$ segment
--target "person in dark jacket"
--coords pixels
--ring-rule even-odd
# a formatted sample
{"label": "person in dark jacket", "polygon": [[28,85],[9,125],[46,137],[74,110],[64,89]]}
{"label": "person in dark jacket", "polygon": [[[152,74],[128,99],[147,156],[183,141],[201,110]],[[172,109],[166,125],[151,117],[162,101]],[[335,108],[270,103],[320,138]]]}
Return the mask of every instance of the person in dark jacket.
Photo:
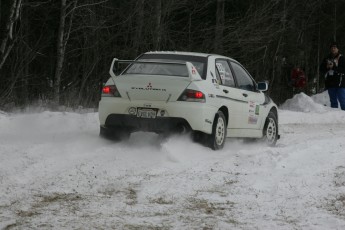
{"label": "person in dark jacket", "polygon": [[325,87],[328,91],[330,99],[331,107],[334,108],[338,108],[338,100],[342,110],[345,110],[345,78],[344,74],[345,68],[345,62],[344,57],[339,51],[337,43],[333,42],[330,46],[330,52],[329,56],[325,58],[320,66],[320,72],[324,74],[325,78]]}

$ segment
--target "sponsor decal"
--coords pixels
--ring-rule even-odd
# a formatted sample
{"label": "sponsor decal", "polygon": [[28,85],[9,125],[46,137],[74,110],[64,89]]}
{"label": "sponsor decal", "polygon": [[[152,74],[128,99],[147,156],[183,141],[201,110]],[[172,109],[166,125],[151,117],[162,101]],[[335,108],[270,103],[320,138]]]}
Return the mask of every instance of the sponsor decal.
{"label": "sponsor decal", "polygon": [[196,74],[196,70],[194,66],[192,68],[192,74],[195,75]]}
{"label": "sponsor decal", "polygon": [[259,115],[260,111],[260,105],[252,101],[250,101],[249,104],[249,114],[252,115]]}
{"label": "sponsor decal", "polygon": [[255,116],[256,112],[256,103],[252,101],[250,101],[248,102],[249,108],[249,116]]}
{"label": "sponsor decal", "polygon": [[255,108],[255,102],[251,101],[249,101],[249,107],[251,108]]}
{"label": "sponsor decal", "polygon": [[209,94],[208,97],[213,98],[215,98],[215,95],[213,94]]}
{"label": "sponsor decal", "polygon": [[256,105],[255,111],[255,115],[259,115],[260,106],[258,105]]}
{"label": "sponsor decal", "polygon": [[210,71],[210,73],[212,77],[212,82],[216,87],[217,88],[219,89],[219,83],[217,79],[215,77],[213,73],[213,72]]}
{"label": "sponsor decal", "polygon": [[220,63],[216,63],[216,66],[219,72],[221,79],[224,80],[225,78],[225,70],[222,64]]}
{"label": "sponsor decal", "polygon": [[167,90],[163,88],[156,88],[152,86],[151,82],[145,87],[147,88],[141,87],[131,87],[132,90],[138,90],[153,91],[159,91],[166,92]]}
{"label": "sponsor decal", "polygon": [[208,119],[205,119],[205,122],[211,124],[212,124],[212,121]]}
{"label": "sponsor decal", "polygon": [[248,124],[257,124],[258,120],[258,117],[256,116],[251,116],[251,114],[248,118]]}

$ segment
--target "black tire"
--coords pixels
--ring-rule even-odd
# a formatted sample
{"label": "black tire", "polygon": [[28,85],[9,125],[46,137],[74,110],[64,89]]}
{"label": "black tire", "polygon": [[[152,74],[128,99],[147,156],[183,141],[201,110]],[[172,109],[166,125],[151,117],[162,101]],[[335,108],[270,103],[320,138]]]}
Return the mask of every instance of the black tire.
{"label": "black tire", "polygon": [[131,133],[127,130],[123,128],[117,127],[104,127],[100,126],[100,137],[110,140],[122,141],[130,139],[129,138]]}
{"label": "black tire", "polygon": [[208,142],[209,135],[206,134],[200,131],[192,131],[191,134],[191,138],[193,142],[198,143],[204,146],[208,147],[209,143]]}
{"label": "black tire", "polygon": [[263,131],[263,138],[267,145],[270,146],[275,146],[278,139],[278,122],[276,116],[273,112],[269,112],[269,113],[266,119]]}
{"label": "black tire", "polygon": [[227,134],[227,125],[225,117],[222,111],[218,111],[215,117],[213,124],[212,133],[209,137],[209,147],[214,150],[219,150],[223,148],[224,146]]}

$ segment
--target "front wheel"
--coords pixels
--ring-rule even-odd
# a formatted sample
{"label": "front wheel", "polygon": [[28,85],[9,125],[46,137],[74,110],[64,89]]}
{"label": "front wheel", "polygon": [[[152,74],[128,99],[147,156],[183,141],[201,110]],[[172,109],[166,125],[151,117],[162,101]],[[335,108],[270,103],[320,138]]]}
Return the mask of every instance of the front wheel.
{"label": "front wheel", "polygon": [[278,124],[276,116],[273,112],[269,112],[269,113],[266,119],[265,124],[263,131],[264,139],[268,146],[275,146],[278,139]]}
{"label": "front wheel", "polygon": [[215,117],[214,123],[213,124],[212,133],[209,137],[209,141],[210,147],[214,150],[215,150],[223,149],[227,134],[227,126],[225,117],[223,113],[224,112],[218,111]]}

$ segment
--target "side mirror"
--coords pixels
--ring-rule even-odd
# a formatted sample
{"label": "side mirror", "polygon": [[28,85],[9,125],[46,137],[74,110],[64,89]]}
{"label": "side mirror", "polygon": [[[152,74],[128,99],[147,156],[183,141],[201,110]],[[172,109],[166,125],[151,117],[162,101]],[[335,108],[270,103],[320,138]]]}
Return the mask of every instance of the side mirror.
{"label": "side mirror", "polygon": [[267,91],[268,89],[268,83],[266,82],[261,82],[257,83],[257,89],[260,91]]}

